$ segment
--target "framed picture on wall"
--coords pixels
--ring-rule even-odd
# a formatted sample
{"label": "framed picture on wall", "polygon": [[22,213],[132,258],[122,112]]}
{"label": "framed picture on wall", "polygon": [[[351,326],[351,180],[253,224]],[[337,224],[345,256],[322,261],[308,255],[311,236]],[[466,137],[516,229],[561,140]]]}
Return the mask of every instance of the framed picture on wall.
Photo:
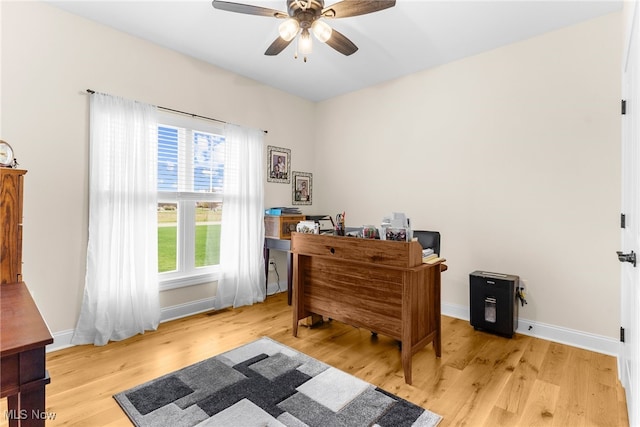
{"label": "framed picture on wall", "polygon": [[291,153],[290,149],[272,146],[268,146],[267,171],[267,182],[290,183],[290,173]]}
{"label": "framed picture on wall", "polygon": [[312,205],[312,173],[301,172],[293,171],[292,198],[292,204],[297,205]]}

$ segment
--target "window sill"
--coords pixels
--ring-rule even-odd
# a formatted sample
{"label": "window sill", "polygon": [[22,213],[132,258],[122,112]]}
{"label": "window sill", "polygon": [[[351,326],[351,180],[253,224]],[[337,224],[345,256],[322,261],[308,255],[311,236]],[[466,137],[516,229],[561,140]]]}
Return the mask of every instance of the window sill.
{"label": "window sill", "polygon": [[164,291],[208,283],[217,281],[219,279],[219,275],[218,271],[213,273],[209,273],[194,275],[180,277],[164,278],[159,278],[159,290]]}

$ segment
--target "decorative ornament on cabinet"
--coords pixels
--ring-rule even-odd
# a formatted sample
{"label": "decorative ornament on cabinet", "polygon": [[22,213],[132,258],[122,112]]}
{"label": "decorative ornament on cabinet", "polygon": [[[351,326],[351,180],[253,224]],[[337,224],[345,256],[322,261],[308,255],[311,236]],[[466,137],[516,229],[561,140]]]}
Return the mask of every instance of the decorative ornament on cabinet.
{"label": "decorative ornament on cabinet", "polygon": [[13,149],[10,144],[3,140],[0,140],[0,167],[15,168],[17,167],[18,163],[15,158]]}

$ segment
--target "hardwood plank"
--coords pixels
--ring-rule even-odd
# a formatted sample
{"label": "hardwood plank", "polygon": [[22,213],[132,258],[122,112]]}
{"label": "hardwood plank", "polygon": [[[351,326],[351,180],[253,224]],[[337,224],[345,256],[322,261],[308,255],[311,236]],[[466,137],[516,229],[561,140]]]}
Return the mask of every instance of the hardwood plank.
{"label": "hardwood plank", "polygon": [[616,365],[612,358],[598,353],[591,353],[589,368],[587,372],[588,377],[587,404],[587,412],[586,416],[588,424],[593,425],[603,425],[618,426],[618,419],[609,417],[609,408],[613,407],[617,407],[618,399],[616,389],[617,382],[616,378],[617,372]]}
{"label": "hardwood plank", "polygon": [[[499,345],[485,346],[475,359],[465,368],[464,373],[442,396],[436,403],[433,410],[437,412],[442,408],[453,415],[453,425],[465,425],[482,424],[487,420],[502,390],[513,373],[514,368],[524,351],[523,345],[528,339],[517,336],[513,339],[500,338]],[[451,402],[455,402],[454,407],[450,406]],[[495,339],[492,335],[489,339]]]}
{"label": "hardwood plank", "polygon": [[560,427],[569,426],[578,426],[587,425],[587,418],[586,418],[588,402],[587,393],[590,377],[588,373],[593,353],[585,350],[574,348],[568,348],[568,358],[563,373],[558,382],[563,391],[559,397],[553,424]]}
{"label": "hardwood plank", "polygon": [[593,375],[595,381],[601,384],[614,387],[617,385],[617,368],[616,359],[603,354],[596,353],[592,353],[592,362],[591,366],[592,370],[591,374]]}
{"label": "hardwood plank", "polygon": [[535,380],[532,385],[531,392],[520,417],[519,416],[518,425],[527,426],[549,426],[553,425],[554,417],[556,410],[558,397],[560,393],[560,387],[554,384],[539,380]]}
{"label": "hardwood plank", "polygon": [[533,385],[536,381],[540,367],[543,362],[550,343],[547,341],[536,339],[530,339],[529,344],[510,378],[497,401],[495,405],[515,414],[521,414],[525,404],[529,398]]}
{"label": "hardwood plank", "polygon": [[518,416],[514,413],[506,410],[497,406],[494,406],[491,411],[487,419],[484,424],[481,425],[484,427],[491,427],[514,426],[520,426],[517,422]]}
{"label": "hardwood plank", "polygon": [[570,348],[561,344],[552,342],[550,345],[549,349],[539,373],[539,379],[555,384],[559,384],[559,382],[563,377],[568,361],[569,352]]}
{"label": "hardwood plank", "polygon": [[[47,424],[53,426],[117,426],[130,425],[127,418],[113,398],[113,394],[261,337],[267,336],[440,414],[444,417],[439,427],[462,425],[471,426],[609,426],[628,426],[624,393],[618,381],[615,358],[518,334],[512,340],[474,330],[466,321],[442,317],[443,348],[441,358],[435,358],[432,345],[422,349],[413,356],[413,386],[404,382],[400,351],[396,340],[383,335],[373,337],[370,331],[346,325],[337,321],[325,322],[317,327],[300,327],[298,339],[292,336],[291,307],[286,304],[286,292],[268,298],[266,302],[249,307],[201,314],[161,324],[159,330],[101,347],[79,346],[47,354],[47,365],[52,381],[47,387],[47,411],[56,414],[56,420]],[[0,401],[0,415],[6,415],[6,398]],[[6,416],[0,417],[0,427],[7,426]]]}
{"label": "hardwood plank", "polygon": [[443,317],[442,327],[443,331],[443,352],[448,355],[447,360],[448,364],[461,370],[467,367],[481,349],[494,339],[489,338],[486,334],[479,333],[469,326],[469,323],[463,320]]}
{"label": "hardwood plank", "polygon": [[618,385],[616,386],[617,406],[617,426],[629,426],[628,415],[628,411],[626,402],[626,398],[624,388],[623,389],[618,381]]}
{"label": "hardwood plank", "polygon": [[615,388],[610,386],[604,385],[596,381],[590,380],[588,386],[586,420],[588,425],[611,426],[618,426],[618,418],[610,416],[610,408],[617,408],[617,398]]}

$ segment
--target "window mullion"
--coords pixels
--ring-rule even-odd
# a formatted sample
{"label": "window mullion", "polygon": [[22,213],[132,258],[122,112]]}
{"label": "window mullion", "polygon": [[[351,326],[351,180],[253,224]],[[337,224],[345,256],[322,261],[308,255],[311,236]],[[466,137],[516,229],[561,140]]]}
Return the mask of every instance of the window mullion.
{"label": "window mullion", "polygon": [[195,267],[195,202],[191,200],[183,200],[182,203],[183,209],[182,230],[181,228],[183,245],[181,249],[183,262],[181,270],[185,273],[192,273]]}

